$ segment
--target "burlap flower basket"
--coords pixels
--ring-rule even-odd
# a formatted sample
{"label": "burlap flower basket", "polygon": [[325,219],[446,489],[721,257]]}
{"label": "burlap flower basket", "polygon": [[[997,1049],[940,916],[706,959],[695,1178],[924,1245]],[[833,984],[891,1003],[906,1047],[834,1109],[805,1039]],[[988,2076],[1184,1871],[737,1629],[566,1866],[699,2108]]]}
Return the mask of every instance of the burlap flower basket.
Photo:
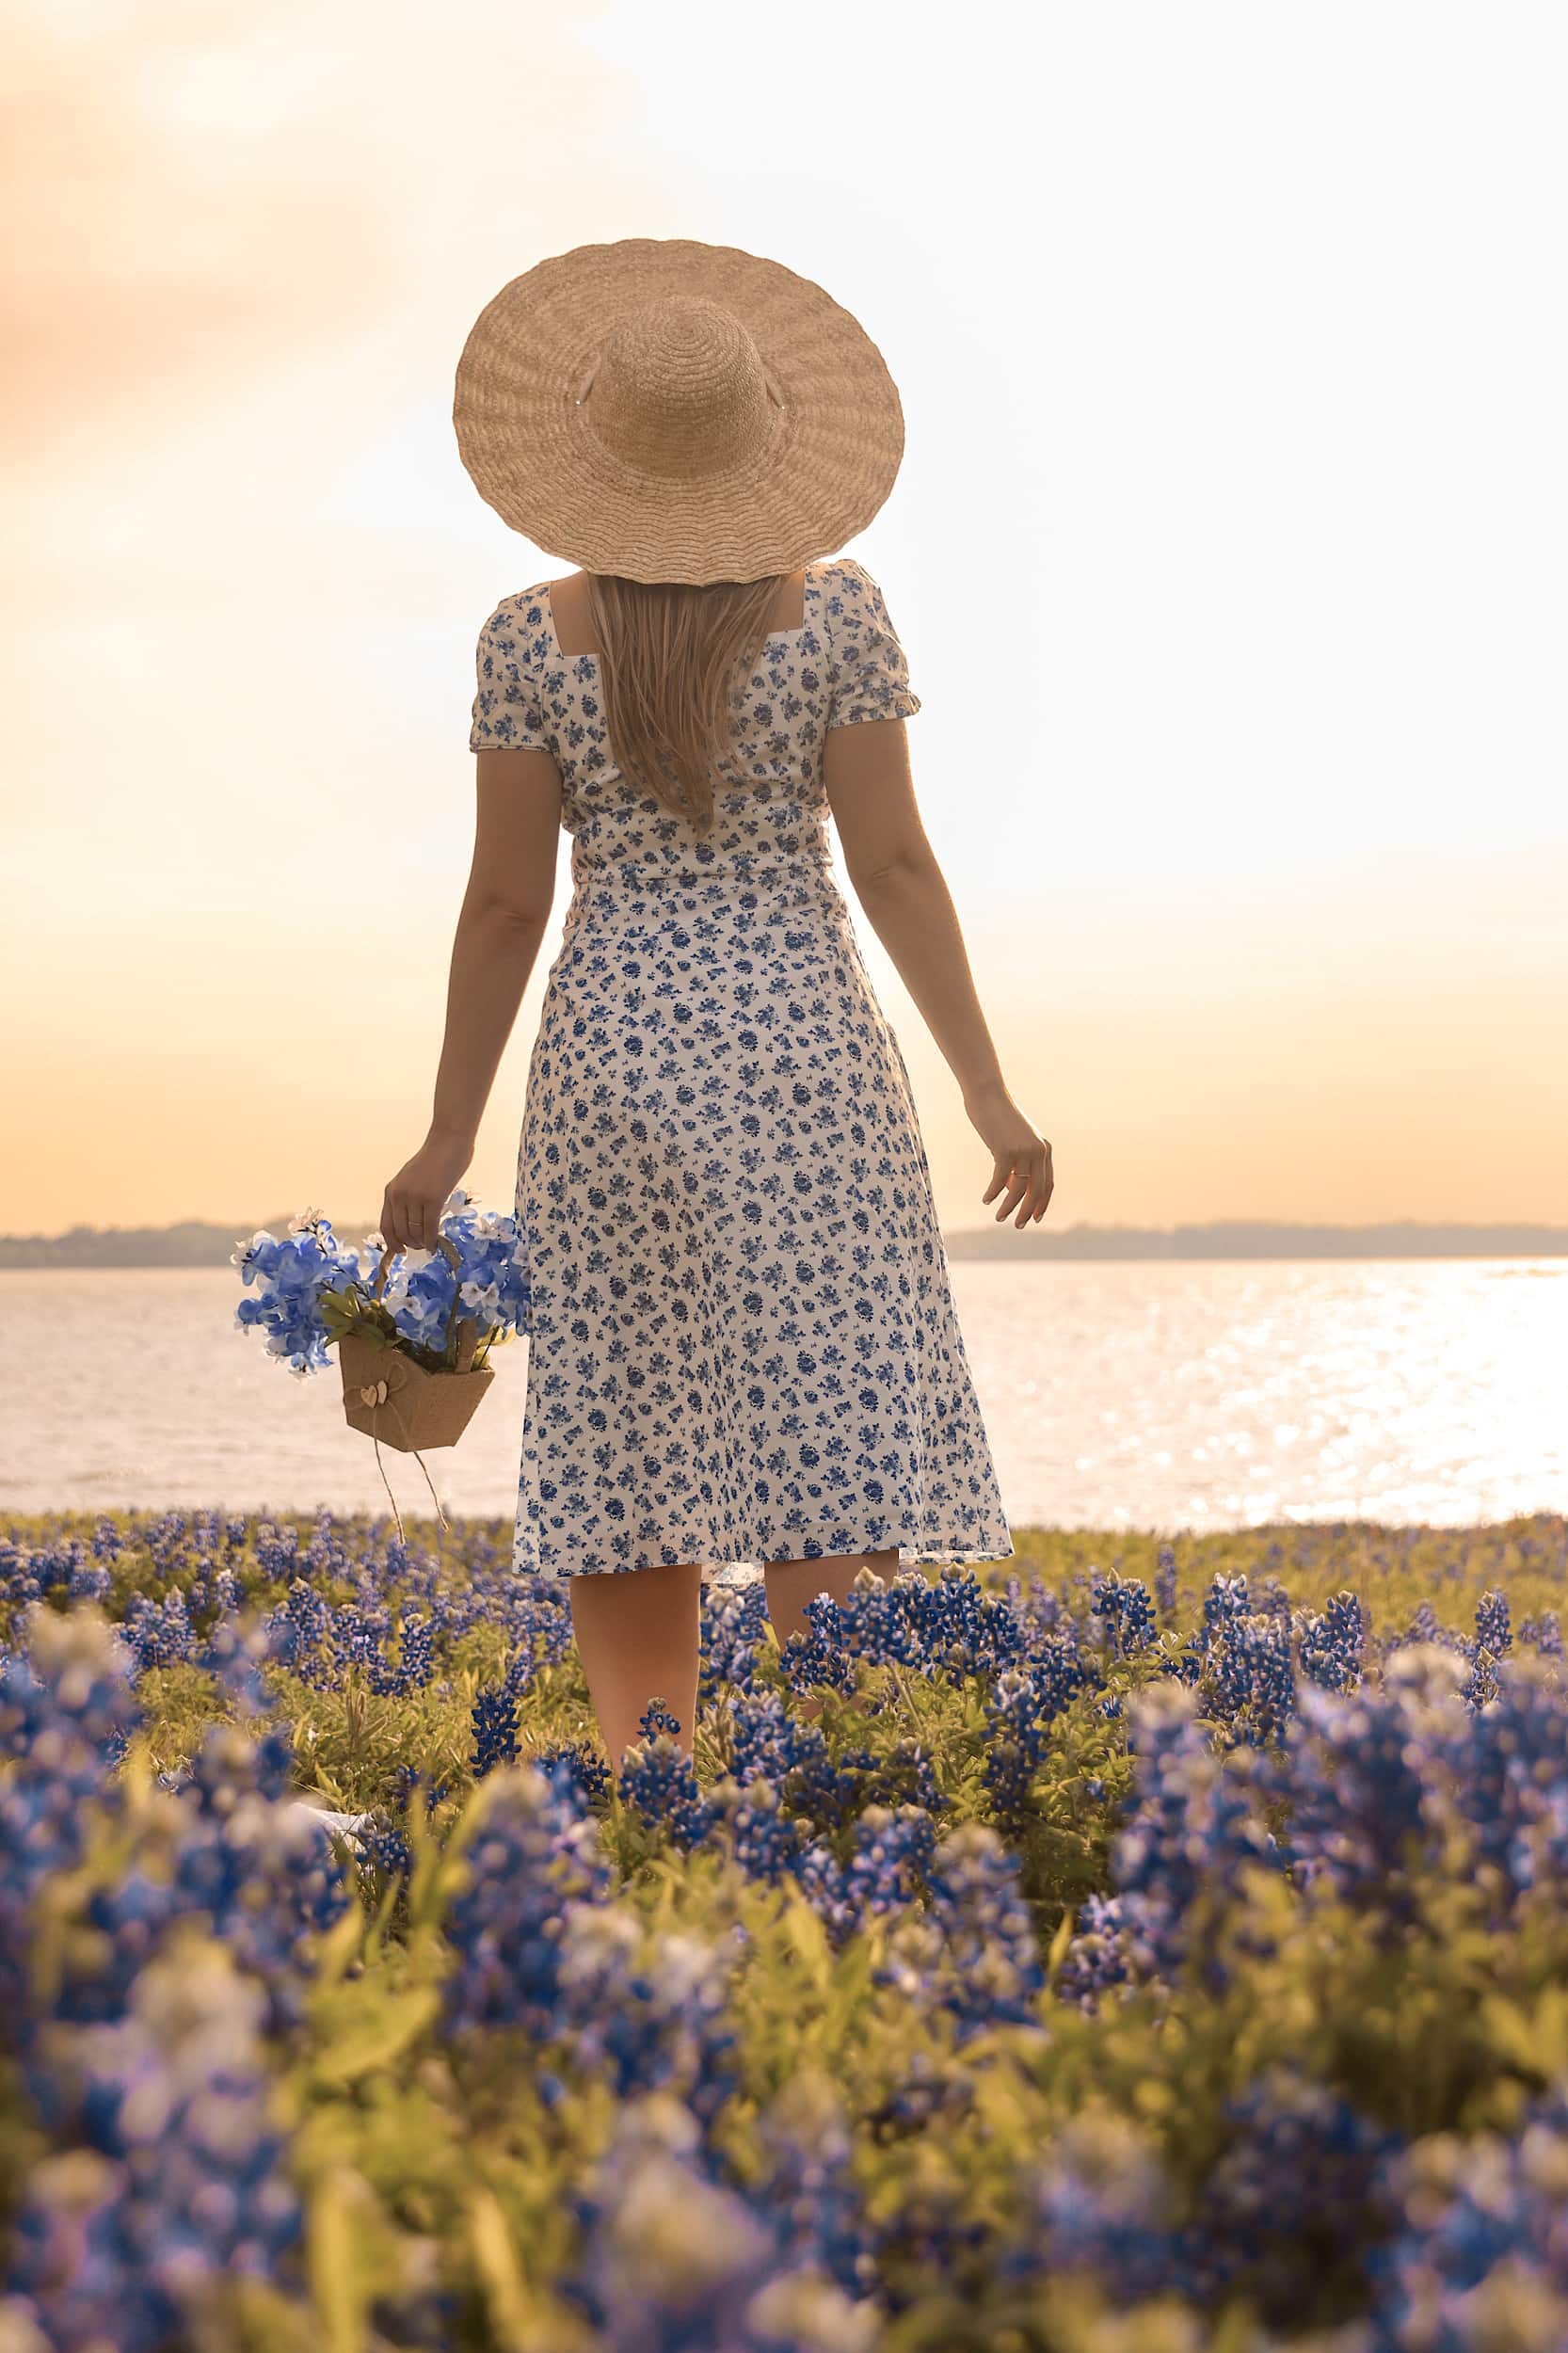
{"label": "burlap flower basket", "polygon": [[[343,1376],[345,1416],[349,1426],[399,1450],[413,1452],[456,1445],[494,1376],[490,1366],[473,1368],[478,1328],[473,1319],[458,1317],[459,1293],[456,1287],[443,1346],[450,1350],[456,1329],[456,1363],[452,1369],[430,1370],[401,1350],[350,1335],[337,1343]],[[390,1245],[383,1253],[372,1294],[379,1302],[394,1251]],[[448,1236],[437,1238],[456,1271],[459,1256]]]}

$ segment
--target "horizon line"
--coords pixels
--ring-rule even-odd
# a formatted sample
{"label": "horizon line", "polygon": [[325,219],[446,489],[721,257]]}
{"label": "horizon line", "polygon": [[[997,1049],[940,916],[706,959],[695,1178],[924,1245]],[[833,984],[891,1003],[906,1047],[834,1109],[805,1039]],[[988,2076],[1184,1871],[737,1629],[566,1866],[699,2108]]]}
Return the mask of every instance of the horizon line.
{"label": "horizon line", "polygon": [[[1141,1234],[1157,1235],[1233,1230],[1310,1232],[1425,1231],[1465,1232],[1531,1231],[1568,1238],[1568,1224],[1546,1218],[1516,1217],[1483,1219],[1419,1218],[1410,1215],[1341,1219],[1233,1214],[1224,1216],[1182,1219],[1164,1225],[1128,1220],[1078,1219],[1073,1225],[1051,1226],[1051,1234]],[[110,1238],[165,1234],[193,1230],[231,1232],[232,1221],[193,1215],[152,1224],[101,1225],[83,1220],[56,1232],[0,1233],[0,1245],[20,1242],[58,1242],[80,1237]],[[992,1219],[976,1225],[941,1227],[942,1232],[967,1238],[984,1236],[1011,1227],[1011,1222]],[[327,1222],[340,1234],[378,1231],[378,1220],[328,1218]],[[296,1211],[248,1226],[249,1234],[287,1229]],[[1048,1229],[1036,1224],[1025,1230],[1042,1236]]]}

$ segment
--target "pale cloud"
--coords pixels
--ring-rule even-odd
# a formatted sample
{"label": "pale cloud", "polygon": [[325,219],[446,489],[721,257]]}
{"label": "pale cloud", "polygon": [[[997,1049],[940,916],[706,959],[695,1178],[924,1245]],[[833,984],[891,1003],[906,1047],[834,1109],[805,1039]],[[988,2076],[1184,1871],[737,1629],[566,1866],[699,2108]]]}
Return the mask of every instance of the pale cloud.
{"label": "pale cloud", "polygon": [[409,268],[399,218],[365,168],[365,143],[344,126],[342,86],[328,70],[301,71],[324,24],[319,8],[280,9],[265,26],[213,9],[153,0],[117,20],[88,24],[50,7],[10,39],[4,190],[12,257],[5,296],[7,443],[18,471],[101,461],[105,440],[121,448],[177,437],[187,418],[278,365],[281,354],[331,345],[380,317]]}

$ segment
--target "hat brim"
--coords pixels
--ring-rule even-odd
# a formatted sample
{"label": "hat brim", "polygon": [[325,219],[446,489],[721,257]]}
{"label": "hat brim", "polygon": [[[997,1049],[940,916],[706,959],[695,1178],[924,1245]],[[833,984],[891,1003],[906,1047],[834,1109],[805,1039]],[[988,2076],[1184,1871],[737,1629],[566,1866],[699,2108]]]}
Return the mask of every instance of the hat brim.
{"label": "hat brim", "polygon": [[[461,461],[487,504],[540,550],[585,568],[645,582],[754,581],[836,551],[868,524],[888,496],[903,458],[904,423],[899,394],[879,350],[855,318],[819,286],[764,257],[693,240],[632,238],[553,255],[506,284],[479,314],[458,360],[453,414]],[[765,450],[696,484],[662,478],[625,464],[605,448],[575,398],[586,372],[620,315],[666,293],[699,294],[730,309],[747,328],[781,392],[784,408]]]}

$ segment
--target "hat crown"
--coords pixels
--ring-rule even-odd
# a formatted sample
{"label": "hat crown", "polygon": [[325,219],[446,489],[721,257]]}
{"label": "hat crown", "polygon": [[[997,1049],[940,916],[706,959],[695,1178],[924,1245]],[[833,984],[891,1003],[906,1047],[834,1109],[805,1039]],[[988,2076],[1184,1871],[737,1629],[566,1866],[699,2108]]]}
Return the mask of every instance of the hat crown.
{"label": "hat crown", "polygon": [[610,456],[636,471],[676,481],[710,476],[752,456],[765,444],[775,420],[771,380],[755,341],[742,320],[723,306],[700,296],[674,295],[626,312],[611,329],[578,394],[576,413]]}

